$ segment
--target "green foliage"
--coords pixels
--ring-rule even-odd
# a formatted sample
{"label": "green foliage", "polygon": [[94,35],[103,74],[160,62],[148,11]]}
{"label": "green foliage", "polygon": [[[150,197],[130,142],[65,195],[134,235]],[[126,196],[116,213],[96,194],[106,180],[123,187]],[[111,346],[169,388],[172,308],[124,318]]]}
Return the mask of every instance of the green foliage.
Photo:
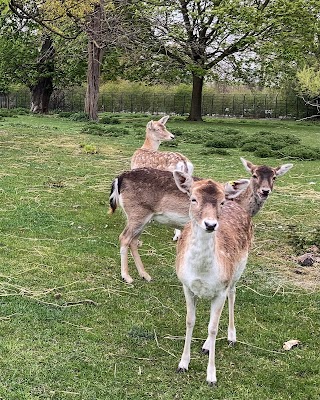
{"label": "green foliage", "polygon": [[0,116],[3,117],[13,117],[19,115],[23,115],[31,113],[28,110],[24,108],[15,108],[13,109],[0,109]]}
{"label": "green foliage", "polygon": [[102,136],[117,137],[126,135],[130,132],[127,128],[114,126],[106,127],[102,125],[100,125],[96,123],[89,123],[82,128],[81,132],[84,133],[94,135]]}
{"label": "green foliage", "polygon": [[121,123],[119,119],[120,118],[113,117],[109,115],[104,115],[99,118],[99,123],[104,124],[108,124],[112,125],[119,124]]}
{"label": "green foliage", "polygon": [[314,147],[304,146],[300,144],[301,145],[294,145],[286,146],[278,150],[276,154],[280,157],[284,157],[293,158],[301,160],[319,160],[320,158],[320,147],[316,148]]}
{"label": "green foliage", "polygon": [[228,128],[230,129],[220,130],[214,130],[210,129],[209,132],[212,132],[214,137],[207,142],[205,144],[206,147],[225,148],[235,148],[239,146],[239,142],[243,139],[243,134],[241,134],[238,130],[232,129]]}
{"label": "green foliage", "polygon": [[85,154],[96,154],[98,153],[97,148],[94,144],[87,144],[83,143],[79,145],[81,146],[80,147]]}
{"label": "green foliage", "polygon": [[70,118],[74,113],[70,111],[62,111],[58,113],[58,116],[61,118]]}
{"label": "green foliage", "polygon": [[319,97],[320,93],[320,70],[319,66],[314,68],[314,66],[310,67],[304,66],[301,70],[297,71],[297,77],[299,89],[300,93],[309,97],[314,98]]}
{"label": "green foliage", "polygon": [[77,113],[72,113],[69,117],[70,120],[72,121],[76,121],[80,122],[88,121],[89,119],[88,115],[84,112],[75,112]]}

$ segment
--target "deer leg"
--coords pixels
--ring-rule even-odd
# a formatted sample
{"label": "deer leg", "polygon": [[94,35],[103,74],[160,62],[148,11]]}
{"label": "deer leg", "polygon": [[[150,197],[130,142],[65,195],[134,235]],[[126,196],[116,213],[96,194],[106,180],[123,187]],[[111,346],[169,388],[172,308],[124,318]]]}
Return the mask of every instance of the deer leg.
{"label": "deer leg", "polygon": [[140,276],[144,277],[146,280],[150,280],[151,278],[144,269],[142,262],[138,253],[138,239],[143,230],[145,226],[151,219],[152,215],[147,215],[140,213],[141,214],[129,215],[127,225],[124,230],[119,237],[120,243],[121,267],[121,275],[124,281],[131,284],[133,280],[128,271],[128,248],[130,247],[136,266],[139,272]]}
{"label": "deer leg", "polygon": [[147,273],[143,265],[142,261],[138,252],[138,237],[136,237],[131,241],[130,246],[131,253],[134,259],[136,267],[140,276],[141,277],[147,281],[149,282],[152,280],[151,276]]}
{"label": "deer leg", "polygon": [[234,322],[234,309],[236,292],[236,288],[235,286],[230,288],[228,295],[228,301],[229,315],[228,336],[228,341],[230,346],[233,346],[236,342],[236,330]]}
{"label": "deer leg", "polygon": [[211,306],[210,319],[208,329],[209,350],[209,357],[207,371],[207,381],[209,385],[214,386],[217,380],[216,378],[215,355],[215,351],[216,337],[217,335],[219,322],[221,314],[226,298],[226,294],[221,294],[211,301]]}
{"label": "deer leg", "polygon": [[128,283],[131,284],[133,281],[132,277],[129,275],[128,266],[128,251],[129,245],[132,239],[131,230],[127,227],[126,227],[119,237],[120,242],[120,246],[121,268],[121,275],[123,280]]}
{"label": "deer leg", "polygon": [[186,317],[186,331],[185,342],[183,351],[180,362],[178,366],[177,372],[184,372],[188,370],[190,360],[191,340],[196,317],[195,313],[196,309],[196,299],[192,292],[188,288],[184,286],[184,291],[185,295],[187,312]]}

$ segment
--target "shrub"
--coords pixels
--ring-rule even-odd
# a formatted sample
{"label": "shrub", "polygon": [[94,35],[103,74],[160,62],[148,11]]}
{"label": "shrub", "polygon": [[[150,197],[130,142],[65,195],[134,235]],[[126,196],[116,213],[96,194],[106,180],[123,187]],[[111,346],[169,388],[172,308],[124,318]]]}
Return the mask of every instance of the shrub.
{"label": "shrub", "polygon": [[320,158],[320,148],[312,148],[307,146],[299,145],[291,145],[282,148],[277,152],[277,156],[280,157],[290,158],[294,158],[302,160],[319,160]]}
{"label": "shrub", "polygon": [[70,118],[73,114],[72,112],[68,111],[61,111],[63,112],[59,112],[58,115],[59,117],[64,118]]}
{"label": "shrub", "polygon": [[226,148],[237,148],[244,139],[244,134],[240,133],[237,129],[228,128],[223,130],[218,130],[210,129],[209,131],[213,137],[208,141],[205,143],[205,147]]}
{"label": "shrub", "polygon": [[300,144],[300,139],[293,135],[287,134],[275,133],[267,131],[260,131],[246,138],[241,141],[241,149],[247,143],[263,143],[269,146],[274,150],[278,150],[290,144]]}
{"label": "shrub", "polygon": [[275,153],[269,145],[261,143],[259,147],[259,148],[254,151],[254,155],[261,158],[273,157],[275,154]]}
{"label": "shrub", "polygon": [[117,137],[121,136],[126,135],[129,133],[129,129],[122,127],[106,127],[102,125],[100,125],[96,123],[88,123],[82,128],[81,133],[83,133],[102,136]]}
{"label": "shrub", "polygon": [[72,121],[88,121],[89,119],[88,115],[86,113],[82,112],[78,112],[76,113],[72,113],[69,118]]}
{"label": "shrub", "polygon": [[103,116],[99,119],[99,123],[104,124],[110,124],[112,125],[119,124],[121,123],[119,119],[118,118],[105,115],[106,116]]}

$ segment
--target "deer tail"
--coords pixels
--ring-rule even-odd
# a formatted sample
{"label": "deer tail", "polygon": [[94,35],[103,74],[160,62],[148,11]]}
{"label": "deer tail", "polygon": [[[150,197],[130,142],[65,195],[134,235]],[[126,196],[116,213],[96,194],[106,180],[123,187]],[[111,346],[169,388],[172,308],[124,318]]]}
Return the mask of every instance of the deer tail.
{"label": "deer tail", "polygon": [[119,204],[119,179],[117,178],[115,178],[112,183],[110,195],[109,200],[110,207],[109,210],[109,214],[113,214],[116,210]]}

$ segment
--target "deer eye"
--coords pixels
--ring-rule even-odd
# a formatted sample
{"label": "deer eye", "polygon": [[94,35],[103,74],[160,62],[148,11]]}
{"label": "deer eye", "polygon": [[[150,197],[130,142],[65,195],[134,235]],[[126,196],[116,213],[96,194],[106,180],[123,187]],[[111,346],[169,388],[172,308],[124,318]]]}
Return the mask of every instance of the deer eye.
{"label": "deer eye", "polygon": [[225,201],[222,201],[220,204],[221,208],[223,205],[224,207]]}
{"label": "deer eye", "polygon": [[273,176],[272,180],[273,178],[273,181],[276,180],[276,176]]}
{"label": "deer eye", "polygon": [[192,197],[191,200],[192,205],[193,204],[197,204],[198,203],[196,199],[197,198]]}
{"label": "deer eye", "polygon": [[259,177],[255,174],[254,174],[251,176],[255,179],[257,179]]}

